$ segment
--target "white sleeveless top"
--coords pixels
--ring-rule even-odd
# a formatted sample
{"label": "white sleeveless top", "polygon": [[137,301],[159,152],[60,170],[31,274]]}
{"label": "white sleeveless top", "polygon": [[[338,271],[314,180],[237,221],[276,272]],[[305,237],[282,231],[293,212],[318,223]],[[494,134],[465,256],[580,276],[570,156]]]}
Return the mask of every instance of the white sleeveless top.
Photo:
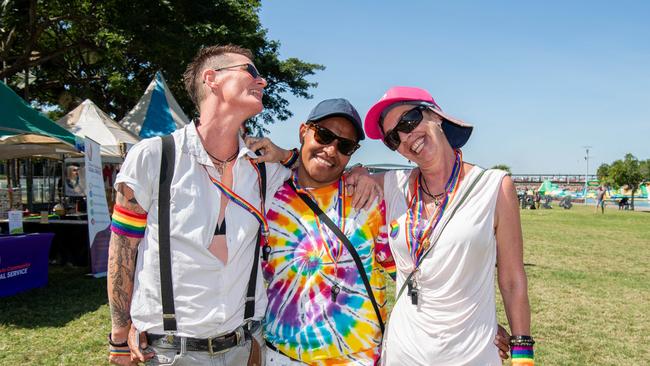
{"label": "white sleeveless top", "polygon": [[[406,288],[392,310],[386,335],[384,361],[388,365],[502,365],[497,348],[493,342],[497,328],[494,279],[496,259],[496,243],[494,223],[497,196],[505,172],[497,170],[488,170],[450,220],[434,247],[423,260],[415,277],[419,291],[418,305],[413,305]],[[390,246],[397,266],[397,292],[414,266],[406,245],[405,224],[410,170],[387,172],[384,182],[387,220]],[[474,166],[466,175],[458,189],[455,199],[450,203],[438,225],[431,235],[432,245],[440,230],[471,184],[477,177],[482,169]]]}

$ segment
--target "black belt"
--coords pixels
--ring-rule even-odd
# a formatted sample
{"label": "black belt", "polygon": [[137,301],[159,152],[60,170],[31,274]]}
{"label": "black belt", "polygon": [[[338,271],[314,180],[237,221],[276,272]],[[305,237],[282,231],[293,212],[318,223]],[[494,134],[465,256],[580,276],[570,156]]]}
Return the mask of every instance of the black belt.
{"label": "black belt", "polygon": [[181,349],[182,338],[186,339],[186,350],[191,351],[201,351],[213,354],[223,352],[253,338],[251,334],[258,328],[261,322],[255,321],[250,324],[250,328],[246,326],[239,327],[233,332],[217,337],[202,338],[181,337],[170,335],[147,334],[147,340],[150,345],[165,348]]}

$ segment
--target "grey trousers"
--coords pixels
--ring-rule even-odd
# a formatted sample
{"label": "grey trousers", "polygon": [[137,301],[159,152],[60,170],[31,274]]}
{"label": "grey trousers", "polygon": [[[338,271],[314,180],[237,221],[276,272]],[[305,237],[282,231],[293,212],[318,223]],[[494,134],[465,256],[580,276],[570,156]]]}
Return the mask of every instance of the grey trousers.
{"label": "grey trousers", "polygon": [[[150,346],[156,354],[153,359],[149,360],[145,365],[156,365],[165,366],[169,365],[180,366],[200,365],[201,366],[246,366],[248,360],[251,347],[251,341],[247,341],[222,353],[211,355],[207,352],[201,351],[187,351],[182,347],[182,350]],[[253,337],[257,340],[260,345],[262,353],[262,366],[264,366],[266,347],[263,339],[262,330],[262,326],[252,332]]]}

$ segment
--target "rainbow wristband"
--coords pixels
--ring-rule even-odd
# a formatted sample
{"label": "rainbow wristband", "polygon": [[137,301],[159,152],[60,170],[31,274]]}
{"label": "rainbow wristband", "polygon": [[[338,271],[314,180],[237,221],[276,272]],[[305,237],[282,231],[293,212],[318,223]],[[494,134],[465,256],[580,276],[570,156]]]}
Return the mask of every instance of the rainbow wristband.
{"label": "rainbow wristband", "polygon": [[297,148],[295,148],[291,150],[291,154],[286,160],[282,161],[281,160],[281,164],[287,168],[291,168],[295,163],[297,160],[299,156],[299,152]]}
{"label": "rainbow wristband", "polygon": [[147,218],[147,214],[142,214],[131,211],[121,206],[116,204],[113,212],[111,230],[115,234],[139,239],[143,238],[146,227]]}
{"label": "rainbow wristband", "polygon": [[124,350],[118,349],[109,348],[110,356],[121,357],[131,356],[130,355],[130,350],[128,349]]}
{"label": "rainbow wristband", "polygon": [[510,364],[520,366],[534,366],[534,354],[533,345],[513,345],[511,348],[512,362]]}

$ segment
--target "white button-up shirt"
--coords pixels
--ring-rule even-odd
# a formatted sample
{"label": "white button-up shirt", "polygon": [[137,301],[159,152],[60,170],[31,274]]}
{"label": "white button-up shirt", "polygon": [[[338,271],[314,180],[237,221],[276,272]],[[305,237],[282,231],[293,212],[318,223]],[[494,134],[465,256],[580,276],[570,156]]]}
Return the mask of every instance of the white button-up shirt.
{"label": "white button-up shirt", "polygon": [[[230,332],[243,323],[246,292],[252,266],[259,224],[251,213],[229,200],[225,213],[228,259],[225,265],[207,250],[215,233],[220,207],[221,192],[209,179],[208,173],[216,179],[221,179],[200,141],[194,122],[173,133],[175,145],[175,170],[171,185],[170,228],[172,275],[175,309],[179,336],[204,338]],[[150,138],[137,143],[128,153],[114,184],[124,183],[133,190],[137,202],[148,214],[145,235],[139,246],[131,307],[132,321],[139,330],[163,335],[158,242],[158,192],[162,147],[160,138]],[[261,203],[258,174],[246,156],[255,156],[239,139],[240,151],[233,168],[233,191],[259,210]],[[290,175],[290,171],[277,164],[267,164],[267,201],[271,199],[276,191]],[[260,268],[258,268],[255,305],[255,319],[263,319],[267,301]]]}

